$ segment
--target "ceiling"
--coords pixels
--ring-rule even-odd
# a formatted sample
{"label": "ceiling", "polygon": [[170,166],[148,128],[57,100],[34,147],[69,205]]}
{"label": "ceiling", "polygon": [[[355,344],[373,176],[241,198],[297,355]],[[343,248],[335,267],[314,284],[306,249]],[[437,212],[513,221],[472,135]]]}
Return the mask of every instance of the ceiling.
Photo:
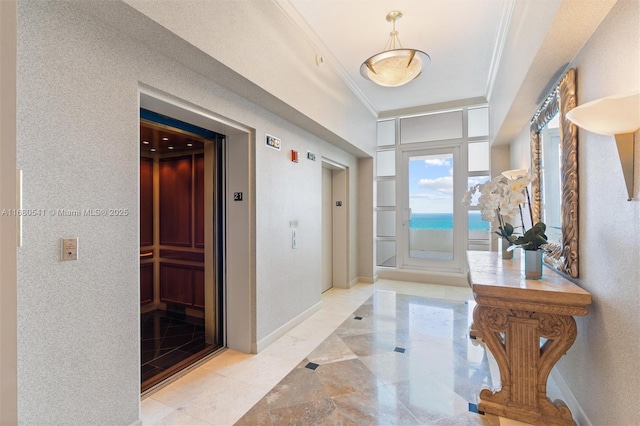
{"label": "ceiling", "polygon": [[[134,39],[146,44],[243,97],[355,155],[369,155],[362,151],[357,126],[345,126],[340,120],[328,128],[322,120],[329,116],[310,99],[299,100],[300,81],[315,85],[309,91],[327,90],[327,102],[335,96],[334,87],[317,80],[318,75],[330,76],[330,82],[340,78],[375,117],[384,118],[472,104],[488,103],[490,108],[489,124],[491,145],[507,145],[527,131],[526,126],[537,108],[618,0],[265,0],[188,2],[187,8],[183,1],[151,2],[139,0],[123,0],[119,2],[77,2],[78,6]],[[396,26],[403,47],[421,50],[430,55],[432,61],[419,78],[404,86],[393,88],[379,87],[359,74],[361,62],[384,49],[393,25],[384,18],[393,9],[403,13]],[[297,65],[303,78],[293,72],[294,84],[290,86],[278,75]],[[271,60],[277,62],[270,73],[257,66],[254,57],[262,62]],[[232,43],[218,43],[218,37],[240,34]],[[210,24],[219,16],[229,17],[212,28]],[[293,37],[290,47],[268,42],[287,43]],[[317,65],[324,73],[309,72]],[[251,38],[256,36],[265,38],[259,44]],[[237,54],[246,50],[254,55]]]}
{"label": "ceiling", "polygon": [[142,153],[149,154],[155,153],[158,154],[164,154],[180,152],[191,152],[203,149],[205,139],[197,135],[167,126],[157,124],[152,122],[141,120],[140,125],[140,149]]}
{"label": "ceiling", "polygon": [[[501,41],[507,23],[510,0],[414,0],[410,1],[366,0],[275,0],[312,43],[319,47],[323,59],[332,64],[352,88],[375,111],[393,111],[424,105],[430,105],[470,99],[487,100],[494,79]],[[431,56],[431,63],[417,79],[403,86],[394,88],[381,87],[362,77],[359,72],[360,64],[369,57],[383,50],[393,26],[385,18],[391,10],[400,10],[404,16],[395,23],[403,47],[421,50]]]}

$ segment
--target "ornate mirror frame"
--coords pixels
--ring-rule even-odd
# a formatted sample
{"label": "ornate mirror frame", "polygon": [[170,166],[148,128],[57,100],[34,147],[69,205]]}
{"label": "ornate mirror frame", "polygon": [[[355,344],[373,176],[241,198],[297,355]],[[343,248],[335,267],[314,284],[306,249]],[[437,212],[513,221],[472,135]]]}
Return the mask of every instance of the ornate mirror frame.
{"label": "ornate mirror frame", "polygon": [[545,263],[565,274],[573,278],[577,278],[579,273],[578,254],[579,250],[578,239],[579,230],[578,225],[578,158],[577,127],[566,118],[566,113],[576,107],[576,72],[574,68],[568,70],[559,83],[551,92],[536,112],[530,122],[531,148],[531,171],[532,175],[531,192],[534,223],[540,219],[542,195],[542,183],[540,179],[542,141],[539,133],[555,115],[559,114],[561,165],[561,202],[562,244],[553,244],[551,252],[545,255]]}

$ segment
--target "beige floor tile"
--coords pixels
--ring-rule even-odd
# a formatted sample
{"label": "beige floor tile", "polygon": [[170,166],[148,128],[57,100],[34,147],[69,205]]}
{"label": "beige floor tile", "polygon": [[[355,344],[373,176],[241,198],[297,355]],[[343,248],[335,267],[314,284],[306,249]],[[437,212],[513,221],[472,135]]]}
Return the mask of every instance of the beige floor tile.
{"label": "beige floor tile", "polygon": [[174,411],[154,424],[157,425],[164,425],[168,426],[185,425],[194,426],[207,425],[211,424],[192,416],[188,414],[182,412],[178,410],[174,410]]}
{"label": "beige floor tile", "polygon": [[141,419],[144,425],[152,425],[159,421],[173,412],[174,408],[168,406],[152,398],[147,398],[141,401],[141,412],[142,414]]}
{"label": "beige floor tile", "polygon": [[[231,350],[224,351],[179,379],[145,398],[141,404],[142,424],[196,425],[201,424],[230,425],[240,421],[239,425],[260,425],[283,424],[295,419],[302,424],[443,424],[510,426],[521,425],[493,416],[468,413],[468,400],[474,389],[462,386],[471,370],[459,371],[460,355],[455,351],[463,351],[465,362],[487,365],[483,346],[471,341],[453,347],[445,343],[454,329],[463,336],[467,334],[465,319],[470,323],[474,304],[470,288],[408,283],[381,279],[375,284],[359,284],[349,290],[333,288],[323,294],[321,309],[257,354],[246,354]],[[469,301],[467,305],[457,307],[455,313],[418,303],[411,305],[413,317],[396,313],[396,302],[401,295],[411,295],[454,302]],[[303,368],[308,361],[321,365],[316,371]],[[495,374],[495,361],[489,356],[487,370]],[[411,357],[412,352],[429,349],[421,358]],[[334,333],[347,320],[350,328]],[[393,351],[396,345],[402,345],[405,353]],[[358,322],[352,318],[357,314],[364,318]],[[415,321],[426,321],[416,329]],[[346,377],[350,386],[340,381]],[[375,291],[374,301],[367,302]]]}

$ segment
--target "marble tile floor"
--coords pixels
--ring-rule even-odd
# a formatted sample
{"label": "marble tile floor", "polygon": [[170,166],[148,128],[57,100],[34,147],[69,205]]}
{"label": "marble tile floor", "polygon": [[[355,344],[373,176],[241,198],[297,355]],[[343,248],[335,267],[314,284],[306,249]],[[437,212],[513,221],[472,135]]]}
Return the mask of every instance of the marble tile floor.
{"label": "marble tile floor", "polygon": [[491,378],[499,377],[495,365],[482,346],[467,338],[474,303],[470,289],[465,288],[380,280],[374,284],[359,284],[348,290],[332,289],[323,294],[321,309],[256,355],[227,350],[198,366],[168,385],[145,397],[141,403],[141,418],[144,425],[267,425],[294,424],[345,425],[430,424],[473,425],[523,425],[517,421],[469,412],[469,403],[477,403],[477,391],[481,386],[496,387]]}

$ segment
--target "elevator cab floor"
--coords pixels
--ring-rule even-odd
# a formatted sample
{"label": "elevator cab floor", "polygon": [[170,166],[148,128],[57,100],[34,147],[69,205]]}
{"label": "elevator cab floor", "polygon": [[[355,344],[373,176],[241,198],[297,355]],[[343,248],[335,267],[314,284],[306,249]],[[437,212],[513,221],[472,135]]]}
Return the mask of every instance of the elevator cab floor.
{"label": "elevator cab floor", "polygon": [[208,345],[205,341],[205,331],[204,320],[192,317],[159,310],[155,310],[141,315],[141,388],[143,392],[218,348],[214,345]]}

